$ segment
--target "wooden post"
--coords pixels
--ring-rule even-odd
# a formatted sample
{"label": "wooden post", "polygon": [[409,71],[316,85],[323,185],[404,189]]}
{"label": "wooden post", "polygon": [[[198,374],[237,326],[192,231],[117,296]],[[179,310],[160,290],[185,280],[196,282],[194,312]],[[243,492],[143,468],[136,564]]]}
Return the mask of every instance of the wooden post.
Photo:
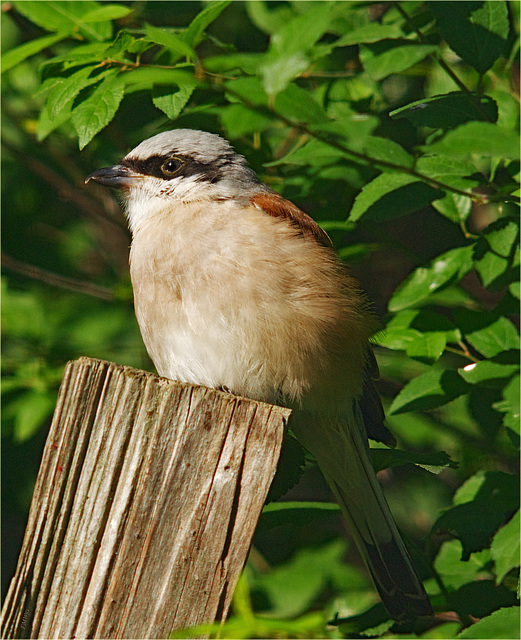
{"label": "wooden post", "polygon": [[166,638],[171,631],[226,617],[235,585],[247,556],[254,530],[277,465],[284,429],[291,411],[213,390],[174,382],[138,370],[98,360],[82,358],[67,365],[38,476],[20,558],[2,611],[2,638]]}

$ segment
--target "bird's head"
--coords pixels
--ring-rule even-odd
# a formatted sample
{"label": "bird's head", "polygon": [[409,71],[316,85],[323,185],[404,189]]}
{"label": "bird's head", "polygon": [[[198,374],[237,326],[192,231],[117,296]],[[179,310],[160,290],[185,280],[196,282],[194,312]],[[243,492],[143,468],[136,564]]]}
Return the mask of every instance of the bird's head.
{"label": "bird's head", "polygon": [[249,198],[253,192],[264,189],[256,175],[248,166],[244,157],[236,152],[226,140],[217,135],[202,131],[186,129],[177,129],[158,134],[142,142],[125,156],[119,164],[94,171],[86,178],[86,182],[93,180],[102,185],[122,190],[131,229],[149,211],[168,204],[174,204],[200,201]]}

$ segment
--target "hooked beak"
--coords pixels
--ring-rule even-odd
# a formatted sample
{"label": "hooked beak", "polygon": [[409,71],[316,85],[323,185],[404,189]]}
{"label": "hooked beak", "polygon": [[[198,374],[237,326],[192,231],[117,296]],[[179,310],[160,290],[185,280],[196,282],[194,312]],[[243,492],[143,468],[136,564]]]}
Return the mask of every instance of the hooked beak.
{"label": "hooked beak", "polygon": [[119,189],[132,186],[136,180],[140,178],[140,174],[136,173],[131,169],[124,165],[115,165],[108,167],[102,168],[91,173],[85,180],[86,185],[91,179],[104,186]]}

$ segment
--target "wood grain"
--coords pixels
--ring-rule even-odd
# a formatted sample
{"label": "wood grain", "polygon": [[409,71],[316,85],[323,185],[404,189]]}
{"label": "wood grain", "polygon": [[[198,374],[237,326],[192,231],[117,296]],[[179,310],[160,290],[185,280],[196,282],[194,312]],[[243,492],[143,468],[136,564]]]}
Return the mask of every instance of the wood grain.
{"label": "wood grain", "polygon": [[67,365],[42,460],[19,561],[2,612],[2,637],[18,638],[166,638],[170,631],[225,618],[234,588],[248,553],[254,531],[278,462],[284,430],[291,411],[217,391],[178,383],[127,367],[83,357]]}

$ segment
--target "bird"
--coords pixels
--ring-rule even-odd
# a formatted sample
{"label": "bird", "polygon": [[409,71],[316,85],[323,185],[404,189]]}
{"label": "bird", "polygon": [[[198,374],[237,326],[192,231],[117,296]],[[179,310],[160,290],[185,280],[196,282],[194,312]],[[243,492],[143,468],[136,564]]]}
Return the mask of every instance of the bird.
{"label": "bird", "polygon": [[135,312],[145,346],[160,376],[226,391],[260,401],[288,406],[293,410],[289,426],[304,448],[314,456],[340,507],[350,531],[390,617],[399,622],[432,615],[432,607],[393,518],[369,458],[368,437],[392,446],[397,443],[385,425],[383,411],[374,383],[378,368],[368,339],[380,326],[363,291],[337,256],[329,236],[311,217],[262,182],[231,144],[216,133],[180,128],[162,132],[141,142],[117,164],[94,171],[85,179],[120,190],[132,238],[129,257]]}

